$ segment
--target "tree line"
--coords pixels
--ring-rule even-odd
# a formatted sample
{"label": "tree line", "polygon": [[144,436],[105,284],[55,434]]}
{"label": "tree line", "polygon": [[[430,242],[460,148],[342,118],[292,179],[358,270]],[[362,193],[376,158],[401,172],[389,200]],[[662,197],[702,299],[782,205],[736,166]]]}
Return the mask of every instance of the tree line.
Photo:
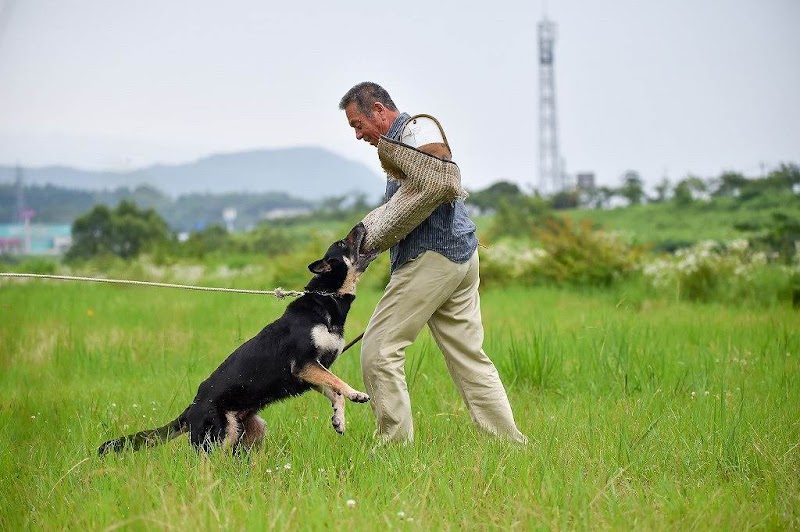
{"label": "tree line", "polygon": [[[234,193],[222,194],[200,193],[182,195],[174,198],[149,185],[143,185],[96,191],[72,189],[51,185],[32,185],[24,187],[25,207],[35,210],[34,221],[40,223],[58,223],[69,224],[95,206],[101,204],[112,208],[122,201],[129,201],[147,209],[153,209],[160,214],[173,230],[180,231],[197,230],[224,222],[222,213],[226,208],[235,207],[237,212],[236,227],[241,228],[254,226],[270,212],[280,209],[310,210],[315,206],[312,202],[277,192],[269,193]],[[11,223],[17,221],[17,190],[14,184],[0,184],[0,223]]]}
{"label": "tree line", "polygon": [[[174,202],[152,187],[142,186],[132,190],[120,188],[115,192],[121,199],[114,208],[103,202],[91,204],[87,193],[43,186],[45,196],[71,198],[72,204],[88,206],[72,223],[73,244],[66,257],[70,262],[109,254],[129,260],[144,252],[200,258],[208,254],[229,252],[282,253],[291,251],[297,240],[291,228],[302,224],[356,220],[374,206],[362,195],[333,197],[313,205],[309,213],[266,222],[255,216],[248,232],[230,233],[222,224],[221,213],[225,206],[234,206],[241,212],[260,212],[276,204],[286,205],[284,194],[189,195]],[[621,198],[629,205],[669,203],[680,209],[699,203],[727,207],[758,202],[760,208],[800,202],[800,168],[793,164],[783,164],[763,177],[749,178],[739,173],[727,172],[710,179],[689,176],[672,185],[665,179],[654,188],[653,194],[647,194],[641,176],[635,171],[626,172],[619,187],[599,187],[593,190],[569,190],[547,197],[523,192],[517,184],[501,180],[471,194],[467,201],[475,210],[494,213],[488,232],[489,237],[530,237],[531,229],[552,218],[552,211],[583,206],[594,208],[607,207],[613,198]],[[766,229],[764,233],[773,249],[786,247],[787,256],[794,242],[800,238],[800,219],[775,211],[771,227],[736,227],[746,231]],[[178,237],[179,230],[162,211],[173,212],[177,205],[215,213],[208,224],[197,226],[183,238]],[[13,203],[9,198],[9,186],[0,186],[0,203],[7,211]],[[295,203],[290,198],[288,205],[310,205],[302,202]],[[59,203],[52,201],[52,208],[58,212]]]}
{"label": "tree line", "polygon": [[541,196],[537,193],[527,194],[515,183],[501,180],[482,190],[472,191],[468,202],[483,212],[493,212],[504,202],[514,202],[526,196],[538,197],[544,206],[558,210],[582,207],[597,208],[609,208],[617,199],[628,205],[672,202],[680,207],[717,198],[733,198],[743,202],[759,197],[782,195],[795,196],[800,192],[800,168],[795,164],[782,164],[762,177],[748,177],[738,172],[728,171],[714,177],[706,178],[690,175],[674,183],[665,177],[654,186],[652,192],[648,193],[641,175],[632,169],[622,174],[620,186],[600,186],[589,189],[572,188],[547,197]]}

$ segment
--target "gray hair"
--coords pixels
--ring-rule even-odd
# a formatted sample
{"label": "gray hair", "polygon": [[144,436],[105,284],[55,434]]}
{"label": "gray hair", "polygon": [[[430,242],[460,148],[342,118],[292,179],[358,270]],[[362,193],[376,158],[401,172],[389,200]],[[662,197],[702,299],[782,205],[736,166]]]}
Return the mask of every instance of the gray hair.
{"label": "gray hair", "polygon": [[342,98],[339,104],[339,109],[344,110],[350,103],[355,102],[357,110],[370,117],[372,113],[372,106],[375,102],[379,102],[391,111],[397,111],[397,108],[387,91],[379,85],[373,82],[361,82],[350,89]]}

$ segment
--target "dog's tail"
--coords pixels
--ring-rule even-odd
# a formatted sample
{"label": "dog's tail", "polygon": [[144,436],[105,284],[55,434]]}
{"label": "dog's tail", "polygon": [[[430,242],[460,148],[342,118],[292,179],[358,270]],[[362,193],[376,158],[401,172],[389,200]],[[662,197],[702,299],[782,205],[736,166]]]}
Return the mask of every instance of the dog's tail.
{"label": "dog's tail", "polygon": [[135,451],[143,447],[153,447],[165,443],[182,434],[188,430],[188,425],[186,418],[187,408],[184,412],[171,422],[161,427],[152,429],[144,430],[133,434],[120,437],[106,442],[101,445],[98,450],[98,455],[104,455],[113,452],[120,452],[127,448]]}

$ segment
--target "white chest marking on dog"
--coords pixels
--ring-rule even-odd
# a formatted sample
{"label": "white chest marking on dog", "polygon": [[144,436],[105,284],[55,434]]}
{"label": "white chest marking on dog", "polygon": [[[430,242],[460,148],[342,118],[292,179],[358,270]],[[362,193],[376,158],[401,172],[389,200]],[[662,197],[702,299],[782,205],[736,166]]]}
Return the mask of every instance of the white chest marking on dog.
{"label": "white chest marking on dog", "polygon": [[350,294],[355,295],[356,286],[358,282],[360,274],[352,267],[352,263],[346,256],[344,259],[345,264],[348,266],[348,272],[345,280],[342,286],[338,291],[338,293],[343,294]]}
{"label": "white chest marking on dog", "polygon": [[312,342],[318,350],[328,352],[333,351],[339,353],[341,352],[344,346],[344,338],[341,336],[330,332],[324,325],[320,324],[313,327],[311,332]]}

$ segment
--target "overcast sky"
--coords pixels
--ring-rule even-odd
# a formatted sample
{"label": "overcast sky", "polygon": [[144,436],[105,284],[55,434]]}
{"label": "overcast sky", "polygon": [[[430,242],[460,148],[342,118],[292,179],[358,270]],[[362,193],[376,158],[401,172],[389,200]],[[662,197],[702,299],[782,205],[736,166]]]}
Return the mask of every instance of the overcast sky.
{"label": "overcast sky", "polygon": [[[212,153],[259,148],[318,145],[379,170],[374,149],[356,140],[337,104],[344,92],[358,81],[371,80],[384,85],[402,110],[435,114],[444,125],[467,188],[479,188],[504,178],[532,188],[537,183],[538,79],[536,24],[545,11],[541,1],[458,2],[454,1],[349,2],[0,0],[0,164],[67,164],[84,168],[128,169],[158,162],[184,162]],[[728,168],[754,175],[783,161],[800,161],[800,0],[695,0],[633,1],[549,0],[546,13],[559,25],[554,57],[561,150],[569,172],[594,171],[600,184],[617,185],[626,169],[638,170],[649,185],[666,176],[674,181],[692,173],[709,178]]]}

